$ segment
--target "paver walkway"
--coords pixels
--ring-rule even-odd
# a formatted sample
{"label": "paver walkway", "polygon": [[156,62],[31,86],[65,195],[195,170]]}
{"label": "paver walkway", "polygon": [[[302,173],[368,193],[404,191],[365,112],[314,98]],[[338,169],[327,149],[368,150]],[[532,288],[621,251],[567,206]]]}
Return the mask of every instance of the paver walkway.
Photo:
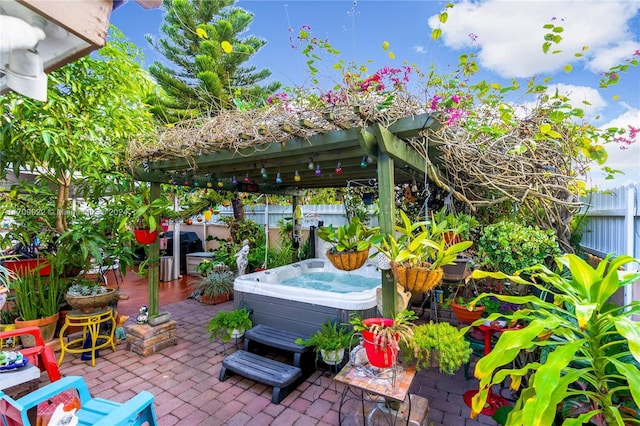
{"label": "paver walkway", "polygon": [[[207,322],[218,310],[233,310],[233,301],[213,306],[200,304],[192,299],[162,306],[162,311],[169,311],[177,323],[178,345],[147,357],[142,357],[126,350],[126,343],[118,343],[118,351],[102,350],[94,368],[89,362],[81,361],[79,354],[66,355],[60,371],[64,375],[83,375],[95,396],[124,402],[143,389],[154,393],[157,417],[161,426],[182,425],[266,425],[287,426],[338,425],[338,409],[341,385],[317,371],[278,405],[271,403],[271,388],[237,376],[220,383],[218,375],[225,348],[228,354],[235,349],[228,343],[224,346],[219,342],[210,342],[206,328]],[[477,380],[465,380],[462,369],[452,378],[431,369],[418,372],[412,386],[411,392],[427,398],[430,404],[429,421],[434,425],[495,425],[491,418],[481,415],[475,420],[469,419],[469,409],[462,400],[463,392],[477,387]],[[344,425],[362,424],[357,407],[349,407]]]}

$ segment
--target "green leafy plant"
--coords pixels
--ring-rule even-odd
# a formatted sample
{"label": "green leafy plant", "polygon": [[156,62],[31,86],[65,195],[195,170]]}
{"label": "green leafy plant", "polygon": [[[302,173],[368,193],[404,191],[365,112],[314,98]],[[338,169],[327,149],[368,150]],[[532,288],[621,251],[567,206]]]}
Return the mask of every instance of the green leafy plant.
{"label": "green leafy plant", "polygon": [[[628,256],[613,258],[610,254],[594,268],[573,253],[555,258],[558,273],[541,264],[525,269],[526,274],[510,275],[499,272],[474,271],[473,276],[480,278],[488,276],[502,279],[507,278],[521,285],[532,286],[541,291],[541,297],[532,295],[516,296],[488,293],[481,294],[474,302],[491,296],[520,306],[520,310],[505,316],[510,320],[519,320],[525,324],[522,329],[502,333],[492,351],[478,362],[474,375],[480,380],[479,392],[473,400],[472,415],[477,415],[483,408],[491,387],[510,377],[513,389],[517,389],[525,376],[529,377],[507,419],[507,424],[528,424],[553,425],[560,405],[570,401],[585,409],[578,413],[565,412],[564,424],[583,424],[590,421],[599,424],[621,424],[635,423],[640,405],[640,332],[637,324],[630,316],[640,313],[640,301],[634,301],[625,306],[617,306],[609,302],[610,297],[620,288],[640,280],[640,273],[619,271],[625,265],[639,260]],[[529,362],[520,368],[510,366],[521,351],[531,351],[539,349],[545,354],[544,361]],[[553,302],[547,302],[546,293],[552,296]],[[503,314],[492,314],[490,320]]]}
{"label": "green leafy plant", "polygon": [[412,222],[404,211],[400,210],[401,224],[395,227],[398,237],[391,235],[386,236],[376,248],[391,260],[407,267],[426,267],[434,270],[442,266],[454,264],[458,254],[472,246],[472,241],[464,241],[450,245],[446,243],[443,233],[449,230],[446,222],[437,223],[434,217],[429,221],[422,221]]}
{"label": "green leafy plant", "polygon": [[48,317],[58,313],[63,301],[64,295],[64,291],[66,287],[60,278],[54,274],[47,278],[41,277],[38,271],[29,271],[16,276],[11,283],[11,287],[15,293],[18,313],[23,322]]}
{"label": "green leafy plant", "polygon": [[194,271],[199,273],[204,277],[206,277],[214,268],[214,264],[212,260],[208,259],[203,259],[199,264],[194,267]]}
{"label": "green leafy plant", "polygon": [[212,341],[216,338],[220,338],[224,343],[232,340],[232,334],[234,329],[242,332],[252,327],[252,322],[250,318],[250,313],[246,308],[242,308],[231,311],[220,311],[210,320],[207,326],[207,330],[210,334],[210,340]]}
{"label": "green leafy plant", "polygon": [[145,229],[151,232],[156,231],[159,227],[159,223],[157,219],[164,218],[171,218],[176,216],[167,198],[163,196],[151,200],[150,186],[142,186],[137,194],[129,194],[124,199],[126,205],[131,211],[131,216],[123,220],[120,224],[119,229],[125,229],[127,224],[130,223],[137,229]]}
{"label": "green leafy plant", "polygon": [[[416,345],[419,349],[415,358],[417,368],[427,368],[431,366],[434,357],[438,358],[437,359],[439,371],[447,374],[452,375],[465,363],[469,361],[472,350],[469,341],[467,341],[457,328],[446,322],[435,323],[431,322],[415,326],[413,330],[413,339]],[[409,360],[415,353],[413,350],[409,351],[404,351]]]}
{"label": "green leafy plant", "polygon": [[363,224],[358,217],[354,217],[348,224],[336,228],[332,225],[319,227],[317,234],[319,238],[332,244],[331,251],[335,253],[348,252],[365,251],[369,249],[374,242],[381,240],[378,227],[374,227],[370,228]]}
{"label": "green leafy plant", "polygon": [[321,326],[320,330],[313,334],[307,339],[298,338],[295,343],[309,347],[313,347],[316,352],[323,350],[331,351],[349,347],[351,339],[353,333],[346,328],[339,325],[328,318]]}
{"label": "green leafy plant", "polygon": [[476,258],[478,268],[512,275],[516,271],[535,265],[551,262],[554,257],[560,255],[560,250],[553,230],[542,230],[537,227],[524,225],[514,221],[503,221],[484,227],[478,242],[478,250]]}
{"label": "green leafy plant", "polygon": [[233,293],[233,287],[235,276],[233,272],[229,270],[215,271],[211,270],[208,274],[199,281],[195,286],[195,293],[208,298],[216,298]]}

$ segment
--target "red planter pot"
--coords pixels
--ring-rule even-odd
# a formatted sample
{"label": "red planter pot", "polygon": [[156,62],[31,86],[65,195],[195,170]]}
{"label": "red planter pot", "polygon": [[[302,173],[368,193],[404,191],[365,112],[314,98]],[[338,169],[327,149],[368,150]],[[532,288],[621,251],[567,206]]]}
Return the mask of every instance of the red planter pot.
{"label": "red planter pot", "polygon": [[139,244],[152,244],[156,239],[158,235],[158,231],[156,230],[152,232],[147,229],[134,229],[136,240]]}
{"label": "red planter pot", "polygon": [[5,267],[19,276],[25,275],[28,271],[35,270],[39,268],[40,276],[48,276],[50,273],[50,266],[47,261],[43,258],[37,258],[33,259],[9,259],[4,261],[4,265]]}
{"label": "red planter pot", "polygon": [[[382,368],[390,368],[395,363],[397,356],[397,350],[388,346],[383,350],[379,345],[375,344],[375,338],[373,333],[365,329],[362,333],[364,341],[363,344],[370,364],[375,367]],[[370,318],[362,321],[368,327],[375,324],[379,324],[387,326],[393,325],[393,320],[388,318]]]}

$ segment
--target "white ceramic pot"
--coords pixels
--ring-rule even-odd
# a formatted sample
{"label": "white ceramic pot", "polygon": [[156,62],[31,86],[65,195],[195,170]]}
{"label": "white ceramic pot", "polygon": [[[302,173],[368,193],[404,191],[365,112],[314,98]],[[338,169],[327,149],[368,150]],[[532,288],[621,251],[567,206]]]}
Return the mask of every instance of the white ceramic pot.
{"label": "white ceramic pot", "polygon": [[346,349],[342,348],[337,350],[327,350],[321,349],[321,355],[324,363],[328,365],[336,365],[342,362],[344,355]]}
{"label": "white ceramic pot", "polygon": [[243,329],[233,329],[231,333],[231,338],[235,340],[242,338],[245,332],[245,330]]}

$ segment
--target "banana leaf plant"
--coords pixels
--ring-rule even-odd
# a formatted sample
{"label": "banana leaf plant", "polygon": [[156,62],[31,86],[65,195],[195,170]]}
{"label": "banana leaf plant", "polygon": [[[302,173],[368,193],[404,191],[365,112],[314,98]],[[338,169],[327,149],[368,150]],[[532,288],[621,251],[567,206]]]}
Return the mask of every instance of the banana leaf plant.
{"label": "banana leaf plant", "polygon": [[[518,284],[535,287],[542,292],[539,297],[534,295],[518,296],[484,293],[471,302],[476,303],[491,295],[502,301],[519,305],[520,309],[506,317],[510,320],[518,320],[524,327],[518,330],[503,332],[491,352],[478,361],[474,374],[479,381],[479,391],[472,401],[472,418],[482,411],[492,386],[509,378],[514,391],[526,383],[507,418],[506,425],[556,425],[560,417],[564,426],[581,425],[588,422],[598,425],[639,424],[638,409],[640,405],[640,325],[630,317],[640,313],[640,301],[634,301],[625,306],[617,306],[608,300],[619,289],[640,280],[640,272],[624,272],[619,269],[625,265],[640,260],[627,256],[613,258],[610,254],[594,268],[573,253],[555,258],[558,273],[541,264],[526,269],[528,280],[519,275],[511,275],[474,270],[473,278],[491,277],[510,280]],[[534,351],[539,349],[544,359],[528,363],[519,368],[511,364],[521,351]],[[572,405],[580,410],[563,409]]]}

